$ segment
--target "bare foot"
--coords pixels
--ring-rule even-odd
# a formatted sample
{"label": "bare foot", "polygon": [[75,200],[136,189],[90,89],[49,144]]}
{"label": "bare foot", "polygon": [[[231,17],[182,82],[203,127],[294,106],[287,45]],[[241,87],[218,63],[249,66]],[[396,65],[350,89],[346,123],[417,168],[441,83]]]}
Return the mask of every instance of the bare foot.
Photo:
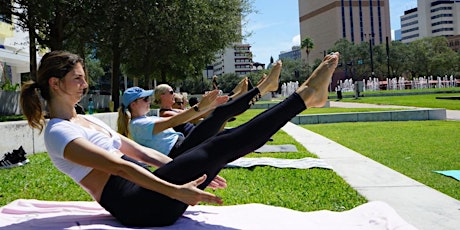
{"label": "bare foot", "polygon": [[322,62],[314,71],[311,75],[296,91],[304,100],[307,107],[322,107],[326,103],[328,96],[328,88],[334,71],[337,66],[339,58],[339,53],[335,52],[328,55],[324,58]]}
{"label": "bare foot", "polygon": [[267,76],[265,73],[259,80],[256,85],[258,86],[259,85],[267,78]]}
{"label": "bare foot", "polygon": [[232,99],[236,98],[241,95],[247,92],[248,90],[248,81],[249,81],[247,77],[244,77],[237,85],[233,90],[232,89],[233,95],[231,97]]}
{"label": "bare foot", "polygon": [[280,60],[276,62],[275,62],[268,76],[265,77],[257,86],[259,89],[261,95],[265,95],[269,92],[276,91],[278,88],[278,83],[281,70],[282,66],[282,62]]}

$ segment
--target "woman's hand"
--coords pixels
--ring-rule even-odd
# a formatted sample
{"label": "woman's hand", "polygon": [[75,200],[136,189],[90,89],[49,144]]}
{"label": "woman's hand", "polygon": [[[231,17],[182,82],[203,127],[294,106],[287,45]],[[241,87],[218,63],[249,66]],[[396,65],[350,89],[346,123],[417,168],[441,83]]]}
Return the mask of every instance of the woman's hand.
{"label": "woman's hand", "polygon": [[223,202],[220,198],[215,195],[197,188],[197,186],[201,184],[206,180],[207,177],[208,176],[204,175],[199,178],[195,180],[180,186],[179,187],[179,191],[175,199],[192,206],[197,204],[200,202],[214,203],[218,204],[222,204]]}
{"label": "woman's hand", "polygon": [[209,188],[216,189],[220,189],[225,188],[227,187],[227,183],[226,180],[218,175],[213,179],[213,180],[208,186]]}
{"label": "woman's hand", "polygon": [[204,94],[200,102],[197,104],[199,109],[204,111],[209,109],[213,109],[217,106],[222,104],[228,101],[229,96],[218,96],[219,92],[218,90],[213,90]]}
{"label": "woman's hand", "polygon": [[197,105],[199,109],[199,110],[204,111],[210,109],[211,109],[212,106],[214,102],[218,96],[218,90],[214,90],[209,92],[208,92],[203,95],[201,100],[200,101]]}

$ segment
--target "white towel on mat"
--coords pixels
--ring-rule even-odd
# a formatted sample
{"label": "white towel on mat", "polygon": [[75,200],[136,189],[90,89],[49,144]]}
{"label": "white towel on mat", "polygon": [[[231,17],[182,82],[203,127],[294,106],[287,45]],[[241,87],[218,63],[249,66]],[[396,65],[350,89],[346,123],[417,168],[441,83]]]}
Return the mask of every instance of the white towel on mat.
{"label": "white towel on mat", "polygon": [[295,168],[300,169],[319,168],[332,169],[332,167],[326,163],[323,159],[313,158],[308,157],[299,159],[293,159],[271,158],[267,157],[253,158],[244,157],[236,160],[232,162],[228,163],[226,167],[241,167],[266,166],[270,166],[280,168]]}

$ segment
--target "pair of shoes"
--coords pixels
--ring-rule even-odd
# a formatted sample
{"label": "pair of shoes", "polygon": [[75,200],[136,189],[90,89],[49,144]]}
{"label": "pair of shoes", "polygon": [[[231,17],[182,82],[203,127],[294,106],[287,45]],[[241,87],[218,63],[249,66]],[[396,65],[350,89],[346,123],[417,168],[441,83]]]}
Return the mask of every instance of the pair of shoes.
{"label": "pair of shoes", "polygon": [[15,150],[14,149],[12,153],[9,152],[4,155],[2,160],[0,160],[0,169],[5,168],[10,168],[18,166],[22,166],[30,162],[29,161],[26,157],[26,153],[23,148],[22,145],[19,149]]}

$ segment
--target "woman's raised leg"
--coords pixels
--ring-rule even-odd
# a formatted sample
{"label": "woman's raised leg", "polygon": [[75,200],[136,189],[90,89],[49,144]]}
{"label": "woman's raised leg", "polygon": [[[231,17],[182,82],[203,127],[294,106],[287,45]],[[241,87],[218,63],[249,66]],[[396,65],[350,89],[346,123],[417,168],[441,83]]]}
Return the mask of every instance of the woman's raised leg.
{"label": "woman's raised leg", "polygon": [[173,149],[169,154],[170,158],[175,158],[187,150],[203,142],[209,138],[217,134],[221,129],[223,124],[230,118],[240,114],[249,109],[252,103],[260,98],[260,96],[277,89],[279,77],[281,70],[282,64],[279,60],[273,67],[270,73],[257,87],[252,89],[246,93],[229,102],[217,107],[207,118],[200,122],[184,140],[182,144],[178,147]]}

